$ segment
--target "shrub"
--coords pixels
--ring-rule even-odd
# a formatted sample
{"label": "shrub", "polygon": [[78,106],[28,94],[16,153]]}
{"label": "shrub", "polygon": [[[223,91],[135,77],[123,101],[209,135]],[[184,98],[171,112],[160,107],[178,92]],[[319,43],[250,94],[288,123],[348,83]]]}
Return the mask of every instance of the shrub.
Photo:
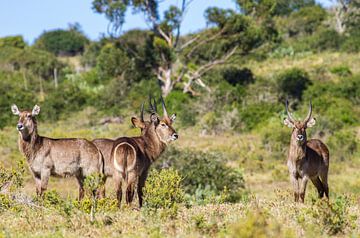
{"label": "shrub", "polygon": [[288,29],[289,35],[292,36],[302,34],[311,34],[316,31],[322,22],[322,21],[326,19],[327,14],[326,10],[321,7],[321,6],[316,5],[314,6],[310,6],[301,8],[299,11],[295,11],[289,16]]}
{"label": "shrub", "polygon": [[242,85],[246,85],[255,81],[255,78],[251,70],[247,68],[243,68],[241,69],[234,67],[228,67],[230,68],[225,68],[222,72],[224,80],[225,80],[230,84],[234,86],[238,84]]}
{"label": "shrub", "polygon": [[331,155],[332,159],[340,159],[340,161],[345,161],[352,158],[356,158],[356,154],[358,154],[359,156],[360,150],[359,145],[360,147],[360,145],[357,139],[356,130],[355,132],[352,128],[350,129],[342,130],[338,130],[334,132],[334,134],[330,136],[328,143],[330,148],[337,148]]}
{"label": "shrub", "polygon": [[46,101],[43,106],[44,110],[43,111],[43,117],[53,120],[57,120],[63,115],[71,113],[77,111],[86,106],[90,97],[87,93],[82,90],[75,84],[69,81],[65,81],[59,85],[58,89],[54,91],[46,97]]}
{"label": "shrub", "polygon": [[338,50],[340,47],[343,39],[342,38],[337,31],[336,31],[332,29],[323,29],[318,31],[311,36],[310,41],[311,48],[316,49],[320,51],[327,50]]}
{"label": "shrub", "polygon": [[[186,193],[192,195],[200,192],[204,194],[210,194],[213,196],[224,195],[224,191],[229,194],[226,200],[228,202],[234,202],[240,200],[245,183],[242,172],[238,169],[231,168],[226,165],[226,160],[224,155],[220,153],[210,153],[187,151],[189,150],[181,151],[171,148],[162,156],[163,160],[163,165],[175,167],[183,177],[182,183]],[[203,195],[202,199],[205,199]]]}
{"label": "shrub", "polygon": [[22,36],[20,35],[16,36],[11,36],[0,38],[0,48],[5,47],[13,47],[22,49],[25,48],[26,44]]}
{"label": "shrub", "polygon": [[341,77],[346,77],[351,76],[352,73],[349,67],[344,65],[342,66],[336,66],[330,69],[330,72]]}
{"label": "shrub", "polygon": [[39,36],[39,38],[35,42],[34,47],[50,52],[56,55],[75,55],[83,52],[86,44],[90,41],[78,29],[74,29],[66,30],[58,29],[60,30],[56,30],[45,32]]}
{"label": "shrub", "polygon": [[319,200],[310,208],[308,212],[314,217],[319,225],[323,227],[324,231],[330,235],[334,235],[345,232],[346,229],[354,225],[356,218],[350,215],[349,209],[350,201],[348,197],[342,196],[337,196],[334,200],[330,201],[324,200]]}
{"label": "shrub", "polygon": [[253,212],[248,212],[245,217],[232,226],[232,231],[231,229],[230,237],[255,238],[278,237],[295,237],[295,234],[290,230],[285,228],[273,218],[265,214],[261,211],[257,211]]}
{"label": "shrub", "polygon": [[100,77],[107,79],[114,77],[119,76],[129,67],[130,62],[125,53],[121,49],[117,48],[112,44],[109,43],[104,46],[101,50],[99,55],[96,60],[96,66]]}
{"label": "shrub", "polygon": [[3,168],[5,167],[0,166],[0,187],[1,189],[5,189],[9,192],[10,192],[23,186],[24,180],[24,176],[25,170],[24,161],[20,160],[19,162],[18,160],[17,167],[15,168],[11,168],[10,170]]}
{"label": "shrub", "polygon": [[303,92],[311,83],[309,76],[307,72],[301,69],[296,68],[292,68],[292,69],[287,70],[279,74],[276,79],[278,84],[279,90],[281,95],[284,97],[290,96],[298,99],[301,100]]}
{"label": "shrub", "polygon": [[282,108],[280,104],[262,102],[260,103],[253,104],[247,105],[245,106],[240,109],[240,117],[242,124],[243,122],[243,127],[242,129],[246,131],[249,130],[255,129],[260,124],[265,122],[270,118],[277,115],[276,114],[276,113],[281,111]]}
{"label": "shrub", "polygon": [[182,178],[176,170],[169,168],[171,169],[156,170],[152,170],[147,179],[146,184],[144,188],[144,201],[145,207],[151,210],[164,209],[166,213],[172,216],[177,214],[178,205],[184,201],[184,193],[181,184]]}
{"label": "shrub", "polygon": [[350,36],[345,37],[345,38],[341,46],[341,50],[351,53],[355,53],[360,51],[360,31],[358,30],[359,31],[350,32],[352,33],[348,35]]}

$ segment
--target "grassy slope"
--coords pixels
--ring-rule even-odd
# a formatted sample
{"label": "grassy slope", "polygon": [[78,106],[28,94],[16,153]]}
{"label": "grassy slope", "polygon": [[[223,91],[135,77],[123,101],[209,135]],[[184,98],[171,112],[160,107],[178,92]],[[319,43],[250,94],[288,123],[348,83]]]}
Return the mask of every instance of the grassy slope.
{"label": "grassy slope", "polygon": [[[266,158],[271,158],[270,152],[261,148],[261,137],[256,132],[245,134],[202,135],[197,129],[189,128],[180,131],[181,139],[172,145],[181,148],[190,148],[194,150],[209,151],[217,150],[226,153],[231,158],[229,165],[238,166],[244,169],[246,185],[252,196],[250,202],[231,205],[211,205],[203,207],[182,208],[177,219],[164,221],[155,216],[148,217],[143,213],[124,208],[119,212],[109,214],[114,220],[113,226],[91,225],[87,222],[87,216],[80,214],[76,217],[71,218],[71,224],[69,228],[63,217],[54,212],[25,209],[19,216],[10,211],[0,215],[0,228],[6,229],[7,232],[25,236],[28,232],[34,236],[38,236],[55,234],[73,237],[80,235],[95,237],[101,234],[107,236],[116,236],[120,234],[145,237],[152,235],[182,236],[186,233],[188,237],[221,234],[226,234],[229,227],[240,218],[244,216],[248,210],[253,211],[259,208],[271,214],[276,220],[278,224],[283,224],[280,234],[288,228],[295,231],[295,235],[316,236],[320,234],[319,228],[311,224],[311,217],[303,223],[297,222],[299,215],[311,208],[309,204],[311,199],[317,197],[313,185],[309,183],[308,188],[307,205],[296,207],[292,202],[291,188],[288,179],[286,164],[286,151],[282,160],[269,159],[265,160],[257,160],[255,155],[260,153],[267,154]],[[90,139],[101,137],[112,138],[123,135],[129,136],[139,134],[138,130],[130,128],[130,121],[126,119],[123,124],[98,125],[94,109],[87,109],[55,124],[47,124],[40,120],[39,124],[40,134],[55,137],[84,137]],[[310,73],[323,68],[325,76],[331,79],[328,68],[346,63],[355,74],[359,71],[360,56],[335,53],[325,53],[318,55],[311,55],[294,59],[286,59],[270,60],[260,63],[250,61],[248,65],[258,77],[275,74],[278,70],[295,66],[308,69]],[[345,161],[340,164],[331,163],[329,180],[331,195],[345,193],[351,196],[359,197],[360,172],[358,168],[359,163],[355,161]],[[17,149],[16,140],[17,134],[14,127],[8,127],[0,131],[0,144],[1,162],[8,166],[21,156]],[[51,179],[49,189],[55,189],[64,197],[77,195],[75,179]],[[34,182],[28,174],[24,190],[27,194],[34,195]],[[360,218],[359,202],[355,199],[351,205],[351,212]],[[44,222],[38,224],[33,220],[24,219],[32,215]],[[201,219],[203,215],[205,225],[199,228],[197,220]],[[356,222],[357,227],[354,232],[359,232],[359,218]],[[106,219],[104,214],[100,214],[98,220]],[[359,126],[355,129],[360,140]],[[111,182],[108,187],[113,197]]]}

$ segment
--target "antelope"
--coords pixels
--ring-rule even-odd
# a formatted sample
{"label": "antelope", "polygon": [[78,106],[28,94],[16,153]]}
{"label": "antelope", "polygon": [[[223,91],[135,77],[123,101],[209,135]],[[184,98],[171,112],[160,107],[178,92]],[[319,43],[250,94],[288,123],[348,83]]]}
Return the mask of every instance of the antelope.
{"label": "antelope", "polygon": [[305,193],[308,180],[310,179],[318,191],[319,198],[323,197],[325,192],[326,197],[329,198],[328,176],[329,164],[329,151],[326,145],[321,141],[317,139],[313,139],[307,140],[306,129],[314,126],[316,122],[312,116],[312,105],[310,100],[309,106],[309,110],[306,118],[302,121],[295,120],[289,111],[288,106],[288,100],[286,100],[286,108],[287,116],[284,120],[284,124],[292,129],[292,133],[291,137],[287,163],[290,175],[290,179],[294,189],[294,194],[295,202],[300,202],[304,203]]}
{"label": "antelope", "polygon": [[156,111],[156,102],[150,105],[152,112],[150,116],[150,123],[147,127],[142,121],[135,117],[131,118],[133,124],[140,128],[144,128],[142,135],[138,137],[126,137],[118,138],[115,142],[111,154],[111,159],[114,165],[114,172],[113,176],[115,183],[115,188],[119,206],[120,206],[122,198],[122,183],[125,183],[126,193],[126,203],[130,205],[134,196],[135,185],[137,185],[137,192],[139,203],[139,208],[141,208],[143,203],[143,190],[150,166],[164,151],[169,143],[178,139],[178,135],[172,125],[175,120],[176,116],[175,114],[169,117],[163,99],[161,98],[164,117],[159,117]]}
{"label": "antelope", "polygon": [[36,186],[36,192],[38,196],[42,196],[48,185],[49,176],[58,176],[60,177],[75,176],[79,186],[79,201],[84,197],[84,179],[88,176],[95,173],[103,174],[103,158],[101,153],[93,143],[85,139],[74,138],[62,139],[56,139],[40,136],[37,131],[37,122],[36,117],[40,112],[40,107],[36,104],[31,111],[20,111],[16,105],[12,105],[11,109],[13,114],[19,116],[17,127],[19,134],[18,144],[20,152],[22,152],[26,158],[31,172],[35,180]]}
{"label": "antelope", "polygon": [[[104,186],[106,182],[106,181],[108,177],[113,177],[114,169],[114,164],[111,160],[111,152],[113,147],[116,140],[117,139],[98,138],[100,139],[94,139],[92,142],[96,145],[103,155],[104,159]],[[133,119],[132,124],[136,127],[140,128],[141,132],[143,133],[146,127],[150,125],[150,122],[144,120],[144,102],[141,106],[140,121],[140,123],[136,123]],[[105,185],[101,190],[101,196],[105,198]]]}

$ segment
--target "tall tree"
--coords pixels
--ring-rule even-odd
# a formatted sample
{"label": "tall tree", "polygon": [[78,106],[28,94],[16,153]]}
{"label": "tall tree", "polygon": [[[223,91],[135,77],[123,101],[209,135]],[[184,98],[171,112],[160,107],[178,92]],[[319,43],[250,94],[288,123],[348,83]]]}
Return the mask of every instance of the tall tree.
{"label": "tall tree", "polygon": [[360,23],[360,0],[334,0],[335,4],[334,8],[333,8],[335,15],[336,25],[335,27],[337,31],[341,34],[347,31],[350,32],[348,31],[358,30],[358,27]]}
{"label": "tall tree", "polygon": [[[218,17],[223,16],[223,22],[218,21],[214,29],[207,30],[190,38],[186,41],[180,37],[181,33],[181,26],[186,12],[193,0],[182,0],[180,6],[170,6],[160,18],[159,7],[160,0],[93,0],[93,8],[97,13],[104,14],[110,22],[109,29],[116,33],[121,32],[121,27],[125,22],[125,12],[129,7],[135,12],[143,14],[153,34],[151,43],[155,61],[153,64],[153,70],[161,86],[162,93],[165,97],[173,90],[176,85],[183,83],[183,92],[195,94],[197,93],[191,88],[194,83],[209,90],[205,82],[201,79],[203,75],[217,65],[224,64],[236,53],[240,43],[244,43],[244,40],[237,43],[233,40],[231,44],[227,44],[223,49],[205,60],[198,61],[196,65],[191,64],[193,53],[200,48],[220,40],[227,38],[232,34],[238,34],[239,32],[229,30],[229,25],[224,23],[236,14],[230,11],[223,11],[212,9],[218,13]],[[239,31],[247,31],[249,28],[243,28]],[[210,13],[211,17],[215,17],[215,15]],[[183,54],[186,49],[187,54]],[[249,23],[246,27],[250,26]]]}

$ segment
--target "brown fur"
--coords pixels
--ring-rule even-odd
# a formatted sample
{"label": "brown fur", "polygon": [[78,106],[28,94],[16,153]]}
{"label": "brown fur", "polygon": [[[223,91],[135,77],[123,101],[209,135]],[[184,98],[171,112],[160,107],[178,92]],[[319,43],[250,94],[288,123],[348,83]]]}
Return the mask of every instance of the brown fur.
{"label": "brown fur", "polygon": [[[118,139],[120,139],[120,137],[116,139],[111,139],[103,138],[95,139],[92,141],[102,153],[104,158],[104,181],[106,184],[107,178],[112,177],[113,177],[114,169],[114,164],[112,159],[111,158],[111,152],[115,142]],[[143,116],[143,110],[141,113],[141,119],[136,118],[132,118],[132,122],[134,126],[140,128],[141,130],[141,134],[143,135],[145,128],[150,125],[150,121],[144,121]],[[105,186],[104,186],[101,191],[101,196],[105,198]]]}
{"label": "brown fur", "polygon": [[309,179],[310,179],[317,189],[320,199],[325,195],[329,198],[328,176],[329,162],[329,151],[326,145],[321,141],[317,139],[313,139],[307,140],[306,129],[314,125],[315,123],[315,119],[311,117],[312,108],[310,103],[310,109],[307,118],[302,122],[295,120],[288,111],[287,105],[286,105],[288,116],[284,121],[285,125],[293,128],[290,145],[287,163],[290,175],[290,179],[294,188],[294,198],[296,202],[304,202],[307,183]]}
{"label": "brown fur", "polygon": [[79,199],[83,199],[84,193],[83,185],[85,177],[95,173],[103,173],[103,158],[101,153],[93,143],[85,139],[72,138],[66,139],[56,139],[40,136],[37,132],[37,124],[35,116],[39,113],[40,109],[37,105],[38,112],[34,114],[35,106],[33,112],[25,111],[20,112],[15,105],[12,108],[14,114],[19,115],[18,127],[19,133],[19,138],[18,143],[20,151],[24,154],[26,158],[36,183],[36,189],[37,195],[42,196],[43,192],[47,189],[48,182],[50,175],[62,177],[75,176],[79,185]]}
{"label": "brown fur", "polygon": [[[178,138],[177,134],[171,125],[173,121],[167,117],[161,120],[158,117],[154,112],[151,116],[151,124],[145,128],[142,135],[138,137],[123,137],[116,140],[113,147],[111,155],[115,168],[114,173],[114,177],[118,202],[120,207],[122,196],[122,183],[124,183],[126,188],[126,201],[129,205],[133,200],[135,185],[137,185],[137,192],[139,200],[139,207],[141,207],[143,202],[143,194],[142,189],[144,187],[150,165],[162,154],[169,142]],[[132,118],[133,122],[136,118]]]}

